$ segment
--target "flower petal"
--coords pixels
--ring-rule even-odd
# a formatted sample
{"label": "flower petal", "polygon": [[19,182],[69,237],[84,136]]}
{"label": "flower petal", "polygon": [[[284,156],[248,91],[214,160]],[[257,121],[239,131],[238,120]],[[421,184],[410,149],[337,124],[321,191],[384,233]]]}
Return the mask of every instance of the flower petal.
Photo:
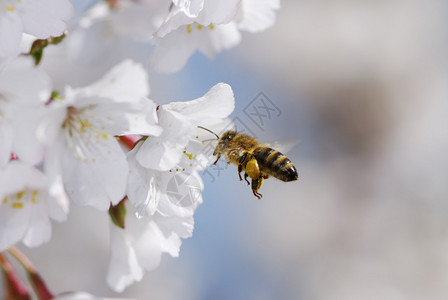
{"label": "flower petal", "polygon": [[110,25],[116,33],[117,35],[122,36],[130,37],[143,40],[152,40],[152,34],[155,30],[154,23],[154,15],[156,12],[154,7],[154,3],[149,7],[146,5],[142,5],[142,3],[126,1],[120,1],[118,9],[112,11],[109,15],[110,21]]}
{"label": "flower petal", "polygon": [[1,167],[5,165],[10,161],[11,157],[12,147],[14,135],[13,134],[13,129],[11,125],[6,123],[5,120],[1,120],[5,117],[4,112],[0,107],[0,123],[2,123],[0,126],[0,141],[2,141],[0,147],[0,167]]}
{"label": "flower petal", "polygon": [[174,7],[170,12],[168,16],[165,20],[163,24],[159,27],[155,33],[155,37],[160,38],[164,37],[168,34],[172,32],[177,30],[180,27],[189,24],[193,23],[196,19],[197,18],[192,18],[186,15],[182,9],[177,7]]}
{"label": "flower petal", "polygon": [[51,224],[47,214],[46,207],[45,203],[38,203],[32,205],[32,210],[29,222],[29,226],[27,230],[23,239],[24,244],[29,247],[36,247],[41,245],[49,241],[51,237]]}
{"label": "flower petal", "polygon": [[44,116],[44,107],[34,108],[25,106],[20,108],[13,121],[13,125],[15,130],[15,136],[13,142],[13,151],[19,158],[21,160],[31,165],[36,165],[41,162],[44,156],[44,144],[38,139],[36,127],[37,129]]}
{"label": "flower petal", "polygon": [[22,40],[23,27],[22,22],[20,18],[17,13],[13,12],[14,13],[8,13],[0,15],[0,57],[11,56],[18,54],[21,38]]}
{"label": "flower petal", "polygon": [[159,137],[150,137],[144,142],[136,156],[138,162],[144,167],[159,170],[168,170],[177,164],[183,154],[183,148],[187,145],[192,129],[192,125],[179,113],[167,110],[162,107],[159,110],[159,124],[163,129],[163,135]]}
{"label": "flower petal", "polygon": [[140,220],[147,224],[144,232],[138,236],[134,243],[134,248],[140,264],[143,267],[148,271],[151,271],[157,268],[160,264],[162,252],[161,238],[161,234],[155,223],[151,221],[149,222],[146,220]]}
{"label": "flower petal", "polygon": [[228,0],[224,1],[220,0],[205,0],[203,8],[197,17],[191,17],[186,14],[183,8],[175,7],[170,13],[163,24],[159,28],[155,34],[157,38],[161,38],[185,25],[189,24],[198,23],[204,26],[208,26],[212,24],[216,25],[229,23],[236,15],[240,7],[241,0]]}
{"label": "flower petal", "polygon": [[143,271],[139,264],[136,254],[129,240],[126,235],[126,231],[112,224],[110,225],[111,231],[111,250],[109,268],[107,276],[107,282],[111,288],[118,292],[122,292],[125,288],[134,282],[142,279],[143,275]]}
{"label": "flower petal", "polygon": [[129,59],[119,64],[114,67],[104,76],[101,79],[85,88],[76,89],[77,92],[91,96],[93,95],[106,98],[111,98],[118,102],[135,102],[149,95],[148,75],[141,65]]}
{"label": "flower petal", "polygon": [[76,158],[71,150],[66,149],[61,166],[64,184],[67,194],[71,199],[81,205],[90,205],[100,210],[107,210],[111,202],[114,205],[121,201],[125,194],[127,178],[129,171],[125,156],[114,137],[109,137],[93,147],[91,151],[92,156],[81,158]]}
{"label": "flower petal", "polygon": [[229,22],[234,18],[238,11],[242,0],[228,0],[224,1],[220,0],[206,0],[204,7],[201,13],[195,21],[201,24],[206,25],[211,23],[216,24],[225,24]]}
{"label": "flower petal", "polygon": [[[179,217],[176,216],[172,217],[161,217],[157,220],[157,224],[164,236],[169,237],[175,235],[183,239],[191,237],[194,227],[194,221],[193,216],[183,217]],[[173,255],[170,253],[173,256],[177,256],[179,251],[177,247],[177,255]]]}
{"label": "flower petal", "polygon": [[25,188],[36,189],[46,189],[47,183],[46,177],[42,172],[35,168],[29,166],[22,162],[17,160],[13,160],[8,163],[4,168],[0,170],[0,193],[4,195],[13,194],[20,190]]}
{"label": "flower petal", "polygon": [[189,17],[197,17],[201,10],[203,9],[205,0],[173,0],[174,5],[175,5],[179,8]]}
{"label": "flower petal", "polygon": [[29,57],[17,57],[0,65],[0,92],[4,97],[13,98],[21,104],[25,104],[28,106],[40,106],[49,100],[51,92],[51,80],[42,70],[34,66],[33,60]]}
{"label": "flower petal", "polygon": [[242,30],[248,31],[252,33],[262,31],[272,26],[275,22],[275,10],[278,10],[280,7],[280,0],[243,0],[241,9],[242,13],[241,20],[242,21],[238,22],[238,27]]}
{"label": "flower petal", "polygon": [[189,35],[185,26],[184,26],[170,33],[157,41],[157,45],[152,54],[150,64],[150,68],[158,72],[165,73],[171,73],[176,72],[183,68],[191,55],[195,52],[198,46],[199,40],[201,37],[196,31]]}
{"label": "flower petal", "polygon": [[26,231],[29,226],[29,222],[31,213],[31,209],[30,205],[25,205],[21,208],[14,208],[7,203],[0,203],[0,252],[5,250],[14,245],[22,239]]}
{"label": "flower petal", "polygon": [[198,45],[198,49],[208,57],[213,58],[217,54],[223,50],[232,48],[241,42],[241,35],[234,21],[227,24],[216,25],[214,30],[205,32],[209,37],[201,39]]}
{"label": "flower petal", "polygon": [[158,206],[158,212],[165,217],[170,217],[174,216],[182,218],[187,218],[192,216],[196,208],[202,201],[201,193],[203,189],[203,184],[201,179],[197,173],[193,172],[192,174],[182,173],[168,173],[164,172],[164,185],[160,187],[161,199]]}
{"label": "flower petal", "polygon": [[155,124],[157,121],[157,116],[155,112],[156,106],[154,102],[146,98],[141,98],[140,101],[133,103],[126,103],[112,102],[111,99],[105,98],[97,98],[93,97],[85,99],[80,99],[78,96],[77,101],[80,106],[89,107],[90,113],[90,121],[94,127],[98,128],[102,131],[106,132],[111,135],[116,135],[137,134],[158,136],[162,130],[159,126]]}
{"label": "flower petal", "polygon": [[149,169],[143,168],[139,165],[136,159],[136,154],[140,150],[142,143],[138,143],[128,154],[127,156],[130,172],[128,179],[127,192],[127,197],[135,206],[135,210],[138,217],[154,214],[157,208],[160,197],[159,196],[158,190],[155,186],[156,174],[157,171]]}
{"label": "flower petal", "polygon": [[194,100],[185,102],[173,102],[163,106],[167,109],[178,112],[189,119],[192,122],[196,124],[212,124],[217,122],[217,120],[228,117],[233,111],[235,106],[234,95],[232,89],[228,84],[223,83],[219,83],[214,86],[203,96]]}
{"label": "flower petal", "polygon": [[53,181],[49,188],[49,198],[47,202],[47,206],[48,214],[53,220],[61,222],[67,220],[67,215],[69,211],[69,199],[64,190],[61,176],[57,176]]}
{"label": "flower petal", "polygon": [[40,0],[38,1],[24,1],[23,5],[23,9],[21,9],[21,15],[24,26],[24,31],[41,39],[47,38],[51,36],[60,36],[66,28],[66,24],[62,21],[70,19],[73,14],[73,7],[69,0]]}

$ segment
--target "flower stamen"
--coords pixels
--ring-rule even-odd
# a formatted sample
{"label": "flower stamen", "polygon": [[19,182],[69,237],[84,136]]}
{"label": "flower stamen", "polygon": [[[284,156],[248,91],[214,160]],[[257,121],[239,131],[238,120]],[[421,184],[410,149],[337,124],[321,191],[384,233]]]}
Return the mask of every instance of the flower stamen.
{"label": "flower stamen", "polygon": [[19,202],[15,202],[11,204],[12,206],[12,208],[19,209],[23,208],[23,203]]}
{"label": "flower stamen", "polygon": [[38,199],[39,191],[35,190],[24,189],[19,191],[14,194],[6,196],[2,199],[1,204],[7,205],[9,202],[13,209],[19,209],[23,208],[25,204],[29,202],[26,201],[30,201],[33,203],[37,203]]}
{"label": "flower stamen", "polygon": [[[67,107],[67,116],[61,127],[66,131],[65,137],[70,149],[74,153],[76,158],[85,162],[89,161],[96,162],[96,159],[88,159],[96,157],[97,147],[96,147],[100,142],[100,138],[105,139],[109,139],[109,134],[103,131],[106,126],[94,126],[94,124],[88,120],[86,114],[88,113],[87,108],[79,109],[72,106]],[[89,117],[93,117],[90,114]]]}
{"label": "flower stamen", "polygon": [[[202,25],[195,22],[194,23],[186,25],[187,33],[190,34],[193,32],[193,28],[195,27],[198,31],[201,31],[205,26]],[[215,25],[212,23],[210,23],[206,28],[210,29],[208,30],[213,30],[215,29]]]}

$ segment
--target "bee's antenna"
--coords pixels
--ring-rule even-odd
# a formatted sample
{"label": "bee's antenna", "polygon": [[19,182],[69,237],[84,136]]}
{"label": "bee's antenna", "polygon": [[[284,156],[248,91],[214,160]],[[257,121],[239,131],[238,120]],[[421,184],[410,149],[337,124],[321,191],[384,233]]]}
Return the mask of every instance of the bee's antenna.
{"label": "bee's antenna", "polygon": [[219,136],[217,134],[210,130],[201,126],[196,126],[199,128],[207,131],[211,133],[216,136],[219,141]]}
{"label": "bee's antenna", "polygon": [[216,141],[216,139],[205,139],[207,140],[203,140],[202,143],[208,142],[211,141]]}

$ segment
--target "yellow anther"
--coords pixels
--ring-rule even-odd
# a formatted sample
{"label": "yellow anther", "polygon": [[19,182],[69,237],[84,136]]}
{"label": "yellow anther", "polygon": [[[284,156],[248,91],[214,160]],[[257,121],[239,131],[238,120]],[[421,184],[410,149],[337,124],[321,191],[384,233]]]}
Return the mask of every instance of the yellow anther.
{"label": "yellow anther", "polygon": [[23,207],[23,203],[17,202],[15,202],[11,204],[12,207],[16,209],[24,208]]}
{"label": "yellow anther", "polygon": [[32,203],[36,203],[37,202],[36,197],[38,193],[38,190],[33,190],[31,194],[32,195],[31,199]]}
{"label": "yellow anther", "polygon": [[83,121],[80,121],[81,123],[80,131],[81,133],[85,133],[85,128],[86,126]]}
{"label": "yellow anther", "polygon": [[192,24],[188,24],[187,27],[187,33],[191,34],[190,33],[192,32],[191,25]]}
{"label": "yellow anther", "polygon": [[81,133],[85,133],[85,129],[88,128],[93,130],[94,129],[93,124],[86,120],[79,120],[79,121],[81,124],[80,131]]}
{"label": "yellow anther", "polygon": [[19,199],[20,199],[24,196],[25,192],[26,191],[21,190],[23,191],[21,191],[16,194],[16,198]]}
{"label": "yellow anther", "polygon": [[209,27],[210,30],[213,30],[215,28],[214,24],[210,24]]}
{"label": "yellow anther", "polygon": [[198,23],[197,28],[198,30],[202,30],[203,28],[203,26],[199,24]]}
{"label": "yellow anther", "polygon": [[194,155],[192,153],[190,154],[185,151],[184,152],[184,153],[191,161],[194,157]]}
{"label": "yellow anther", "polygon": [[88,128],[97,134],[98,138],[100,136],[105,139],[106,139],[110,138],[108,134],[103,132],[97,128],[93,126],[94,125],[90,122],[86,120],[79,120],[79,121],[81,124],[80,131],[81,133],[85,133],[86,132],[86,128]]}
{"label": "yellow anther", "polygon": [[5,205],[8,201],[8,198],[6,197],[4,197],[2,201]]}
{"label": "yellow anther", "polygon": [[118,136],[115,137],[117,141],[120,141],[120,137]]}
{"label": "yellow anther", "polygon": [[13,12],[15,9],[15,7],[10,5],[6,5],[5,7],[7,11]]}

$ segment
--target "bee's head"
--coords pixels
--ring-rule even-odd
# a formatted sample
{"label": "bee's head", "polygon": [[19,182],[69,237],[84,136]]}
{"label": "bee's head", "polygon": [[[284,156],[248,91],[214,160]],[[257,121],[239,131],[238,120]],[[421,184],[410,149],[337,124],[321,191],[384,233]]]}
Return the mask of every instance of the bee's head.
{"label": "bee's head", "polygon": [[224,153],[229,147],[230,149],[230,143],[237,134],[237,132],[235,131],[227,131],[223,133],[219,139],[219,140],[213,155],[216,155],[220,153]]}

